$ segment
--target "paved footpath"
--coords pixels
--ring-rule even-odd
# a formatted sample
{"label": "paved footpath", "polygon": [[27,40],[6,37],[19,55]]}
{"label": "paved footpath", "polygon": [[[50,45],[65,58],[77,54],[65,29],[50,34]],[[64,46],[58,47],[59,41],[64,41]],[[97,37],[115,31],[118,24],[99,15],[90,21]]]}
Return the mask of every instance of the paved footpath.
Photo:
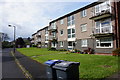
{"label": "paved footpath", "polygon": [[21,70],[16,63],[12,55],[11,54],[11,50],[13,49],[4,49],[2,53],[2,80],[26,80],[26,78]]}
{"label": "paved footpath", "polygon": [[38,80],[36,79],[41,80],[46,80],[47,77],[46,76],[45,67],[46,66],[33,60],[28,57],[23,55],[17,51],[16,51],[15,55],[17,59],[18,59],[20,63],[32,76],[35,80]]}

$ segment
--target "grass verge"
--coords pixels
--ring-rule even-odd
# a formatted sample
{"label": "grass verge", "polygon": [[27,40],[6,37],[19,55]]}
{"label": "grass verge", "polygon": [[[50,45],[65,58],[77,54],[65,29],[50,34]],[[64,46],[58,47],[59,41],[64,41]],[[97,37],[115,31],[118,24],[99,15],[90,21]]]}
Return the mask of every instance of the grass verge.
{"label": "grass verge", "polygon": [[113,74],[114,73],[118,71],[118,57],[111,56],[97,55],[81,54],[71,53],[65,54],[68,52],[53,51],[49,51],[45,48],[40,48],[42,49],[36,48],[20,48],[22,49],[17,49],[18,51],[27,56],[28,56],[33,59],[41,63],[43,63],[48,60],[53,59],[57,59],[71,61],[80,62],[79,70],[80,74],[80,78],[104,78]]}

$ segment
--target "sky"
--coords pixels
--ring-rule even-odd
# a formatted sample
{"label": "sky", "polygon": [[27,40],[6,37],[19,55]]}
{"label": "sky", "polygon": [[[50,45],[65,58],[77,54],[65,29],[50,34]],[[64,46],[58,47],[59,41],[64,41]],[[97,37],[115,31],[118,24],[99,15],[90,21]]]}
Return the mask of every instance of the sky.
{"label": "sky", "polygon": [[96,0],[94,0],[91,2],[91,0],[63,0],[59,1],[55,0],[33,0],[35,1],[31,0],[0,0],[0,32],[7,33],[10,38],[10,40],[13,40],[13,27],[8,27],[9,24],[13,26],[16,26],[16,36],[17,38],[20,37],[26,38],[29,37],[38,30],[44,27],[48,26],[48,25],[50,21],[60,17],[71,12],[76,10],[95,1]]}

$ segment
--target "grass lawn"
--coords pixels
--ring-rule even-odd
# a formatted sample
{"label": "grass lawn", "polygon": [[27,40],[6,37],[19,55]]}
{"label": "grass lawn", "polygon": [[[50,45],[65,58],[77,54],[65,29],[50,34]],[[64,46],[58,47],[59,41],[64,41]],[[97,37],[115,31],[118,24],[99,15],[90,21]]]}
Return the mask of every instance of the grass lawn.
{"label": "grass lawn", "polygon": [[53,59],[57,59],[71,61],[80,62],[79,70],[80,74],[80,78],[104,78],[113,74],[113,73],[118,71],[118,57],[111,56],[97,55],[81,54],[74,53],[70,53],[66,54],[68,52],[58,51],[49,51],[45,48],[40,48],[42,49],[36,48],[21,48],[16,50],[18,50],[18,51],[27,56],[28,56],[33,59],[41,63],[43,63],[48,60]]}

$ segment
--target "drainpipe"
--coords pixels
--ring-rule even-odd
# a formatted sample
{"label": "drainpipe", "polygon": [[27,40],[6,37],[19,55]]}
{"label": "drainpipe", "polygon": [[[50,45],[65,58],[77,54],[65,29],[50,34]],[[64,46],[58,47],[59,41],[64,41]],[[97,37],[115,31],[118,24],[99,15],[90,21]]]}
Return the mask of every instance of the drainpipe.
{"label": "drainpipe", "polygon": [[115,37],[116,42],[115,42],[116,44],[115,48],[118,48],[118,13],[117,6],[117,2],[114,1],[114,5],[115,15],[114,13],[115,17],[115,25],[114,29]]}

